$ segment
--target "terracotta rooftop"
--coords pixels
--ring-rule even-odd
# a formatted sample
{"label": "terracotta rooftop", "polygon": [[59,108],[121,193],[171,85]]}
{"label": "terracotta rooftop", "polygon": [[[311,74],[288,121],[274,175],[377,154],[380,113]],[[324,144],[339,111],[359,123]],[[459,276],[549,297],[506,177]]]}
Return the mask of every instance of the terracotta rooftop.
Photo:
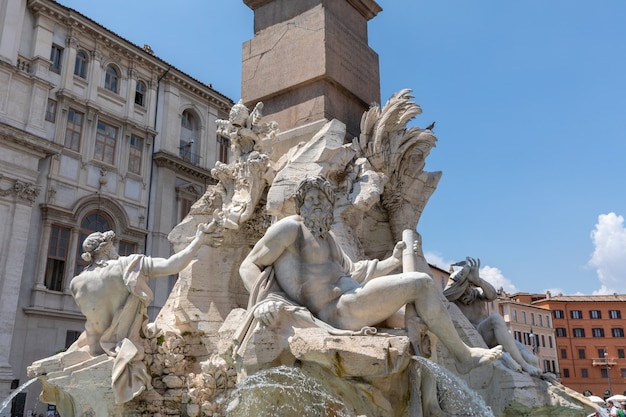
{"label": "terracotta rooftop", "polygon": [[550,296],[540,300],[533,302],[533,304],[538,303],[549,301],[569,302],[573,301],[582,302],[626,302],[626,294],[613,294],[611,295],[566,295]]}

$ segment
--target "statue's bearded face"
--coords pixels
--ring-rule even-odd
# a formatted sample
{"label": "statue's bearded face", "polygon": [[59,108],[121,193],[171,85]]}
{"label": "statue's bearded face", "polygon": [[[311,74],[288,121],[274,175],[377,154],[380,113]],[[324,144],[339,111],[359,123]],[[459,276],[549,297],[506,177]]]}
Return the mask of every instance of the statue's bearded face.
{"label": "statue's bearded face", "polygon": [[317,188],[311,188],[306,193],[303,203],[300,208],[300,214],[306,227],[317,237],[325,237],[331,226],[334,220],[333,215],[333,205],[326,196],[324,192]]}

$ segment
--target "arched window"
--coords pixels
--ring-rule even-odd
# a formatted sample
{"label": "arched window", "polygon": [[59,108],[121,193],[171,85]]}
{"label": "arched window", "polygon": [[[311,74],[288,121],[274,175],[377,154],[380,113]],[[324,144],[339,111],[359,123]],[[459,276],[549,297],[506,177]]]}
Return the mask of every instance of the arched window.
{"label": "arched window", "polygon": [[86,78],[87,62],[88,62],[86,53],[82,51],[78,51],[76,55],[74,73],[74,75],[78,76],[82,78]]}
{"label": "arched window", "polygon": [[77,275],[89,264],[80,258],[83,251],[82,246],[85,238],[94,232],[103,232],[111,230],[111,223],[103,214],[96,212],[92,212],[85,216],[82,221],[80,227],[79,241],[76,266],[75,267],[75,275]]}
{"label": "arched window", "polygon": [[194,164],[199,163],[199,156],[193,152],[197,146],[196,144],[197,134],[197,119],[188,109],[182,112],[179,150],[179,154],[181,158]]}
{"label": "arched window", "polygon": [[117,69],[112,65],[108,65],[106,70],[105,79],[105,83],[104,87],[109,90],[113,92],[118,93],[119,89],[119,73]]}
{"label": "arched window", "polygon": [[136,85],[135,98],[135,104],[136,104],[140,106],[145,106],[145,102],[146,84],[142,81],[137,81]]}

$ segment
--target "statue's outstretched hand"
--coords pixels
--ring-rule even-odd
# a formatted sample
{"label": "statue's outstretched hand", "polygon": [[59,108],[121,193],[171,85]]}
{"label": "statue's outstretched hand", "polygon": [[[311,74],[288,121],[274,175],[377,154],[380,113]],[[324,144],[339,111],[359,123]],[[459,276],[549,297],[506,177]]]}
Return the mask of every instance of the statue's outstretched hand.
{"label": "statue's outstretched hand", "polygon": [[276,321],[279,311],[286,305],[283,303],[278,301],[268,300],[257,306],[254,312],[254,317],[260,321],[264,325],[269,327],[273,325]]}
{"label": "statue's outstretched hand", "polygon": [[215,247],[219,247],[223,240],[223,234],[224,230],[222,225],[214,219],[209,223],[203,223],[199,224],[197,229],[196,236],[203,244],[209,245]]}

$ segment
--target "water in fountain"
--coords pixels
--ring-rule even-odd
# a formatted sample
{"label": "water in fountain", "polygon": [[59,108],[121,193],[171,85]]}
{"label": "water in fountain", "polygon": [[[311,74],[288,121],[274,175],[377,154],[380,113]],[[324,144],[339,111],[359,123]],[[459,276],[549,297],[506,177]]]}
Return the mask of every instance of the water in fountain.
{"label": "water in fountain", "polygon": [[242,417],[266,415],[281,417],[306,416],[335,417],[355,417],[354,413],[347,409],[340,399],[334,395],[315,378],[310,376],[303,370],[291,367],[282,366],[258,372],[242,380],[234,394],[234,399],[230,404],[227,411],[227,417]]}
{"label": "water in fountain", "polygon": [[421,357],[415,356],[413,358],[418,361],[435,377],[437,384],[438,397],[442,409],[449,416],[464,416],[487,417],[495,417],[491,409],[477,393],[470,389],[464,381],[443,367],[431,361]]}
{"label": "water in fountain", "polygon": [[0,414],[5,409],[18,394],[35,381],[37,380],[37,378],[33,378],[21,385],[10,394],[0,405]]}

